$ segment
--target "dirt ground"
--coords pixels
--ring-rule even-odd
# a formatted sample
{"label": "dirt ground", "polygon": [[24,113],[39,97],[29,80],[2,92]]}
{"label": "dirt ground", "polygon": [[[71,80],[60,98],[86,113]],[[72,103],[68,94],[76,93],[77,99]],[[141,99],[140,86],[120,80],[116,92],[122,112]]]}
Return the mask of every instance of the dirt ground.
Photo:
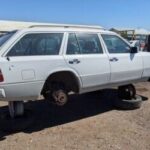
{"label": "dirt ground", "polygon": [[[116,97],[112,95],[117,91],[113,90],[106,90],[99,92],[70,97],[69,103],[65,106],[60,108],[60,107],[50,105],[44,100],[29,102],[25,104],[25,108],[33,109],[31,115],[33,118],[31,126],[24,130],[14,133],[0,131],[0,150],[67,150],[132,150],[150,150],[150,101],[147,99],[150,98],[150,83],[136,84],[138,94],[143,96],[143,103],[141,108],[136,110],[125,111],[121,110],[117,110],[113,105],[112,100]],[[6,103],[0,102],[0,115],[7,109]]]}

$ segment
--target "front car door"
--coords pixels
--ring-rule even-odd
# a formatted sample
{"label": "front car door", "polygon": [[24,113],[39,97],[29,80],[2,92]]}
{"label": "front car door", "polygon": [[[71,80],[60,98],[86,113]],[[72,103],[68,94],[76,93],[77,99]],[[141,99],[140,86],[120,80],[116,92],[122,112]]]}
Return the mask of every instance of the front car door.
{"label": "front car door", "polygon": [[108,52],[109,59],[111,67],[111,83],[125,82],[139,79],[142,77],[143,69],[143,63],[141,53],[134,53],[134,54],[130,52],[131,48],[129,44],[124,40],[120,37],[114,34],[102,34],[102,37],[106,46],[106,48]]}
{"label": "front car door", "polygon": [[104,53],[103,48],[102,48],[98,34],[92,33],[69,33],[68,36],[68,41],[66,47],[66,55],[64,55],[67,65],[75,70],[79,75],[82,81],[84,90],[90,88],[89,92],[90,91],[96,89],[93,87],[98,87],[102,85],[108,84],[108,83],[110,79],[110,67],[108,57],[106,53]]}

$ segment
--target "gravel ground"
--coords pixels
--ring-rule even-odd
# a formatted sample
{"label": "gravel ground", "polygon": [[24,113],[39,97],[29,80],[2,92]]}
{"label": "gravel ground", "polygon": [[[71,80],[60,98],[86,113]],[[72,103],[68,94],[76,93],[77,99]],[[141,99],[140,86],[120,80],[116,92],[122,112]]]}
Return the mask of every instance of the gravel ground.
{"label": "gravel ground", "polygon": [[[143,96],[143,103],[141,108],[136,110],[128,111],[117,110],[113,105],[112,101],[115,97],[115,90],[106,90],[99,92],[90,93],[78,96],[74,96],[70,97],[70,101],[66,106],[62,107],[51,106],[44,100],[35,101],[26,103],[25,107],[33,110],[31,114],[32,121],[32,125],[26,129],[15,133],[9,132],[0,131],[0,150],[67,150],[131,150],[150,150],[150,101],[147,99],[150,98],[150,83],[142,83],[136,85],[138,94]],[[0,114],[2,115],[7,108],[6,103],[0,102]],[[2,120],[0,120],[1,125]]]}

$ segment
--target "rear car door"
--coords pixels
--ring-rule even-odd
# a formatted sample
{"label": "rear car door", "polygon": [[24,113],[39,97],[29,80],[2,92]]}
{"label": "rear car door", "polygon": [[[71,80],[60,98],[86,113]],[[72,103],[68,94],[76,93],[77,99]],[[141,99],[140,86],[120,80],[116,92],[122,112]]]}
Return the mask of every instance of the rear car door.
{"label": "rear car door", "polygon": [[111,67],[111,83],[114,83],[127,81],[139,79],[142,77],[143,69],[143,63],[141,53],[132,53],[130,52],[131,48],[129,44],[127,44],[127,42],[120,37],[116,35],[102,34],[102,37],[106,46],[108,53],[110,63]]}
{"label": "rear car door", "polygon": [[68,40],[66,48],[66,55],[64,56],[66,61],[67,65],[75,70],[79,75],[81,79],[83,84],[83,88],[89,88],[97,86],[104,85],[108,83],[110,79],[110,67],[108,58],[107,54],[103,51],[98,34],[92,33],[69,33],[68,36]]}

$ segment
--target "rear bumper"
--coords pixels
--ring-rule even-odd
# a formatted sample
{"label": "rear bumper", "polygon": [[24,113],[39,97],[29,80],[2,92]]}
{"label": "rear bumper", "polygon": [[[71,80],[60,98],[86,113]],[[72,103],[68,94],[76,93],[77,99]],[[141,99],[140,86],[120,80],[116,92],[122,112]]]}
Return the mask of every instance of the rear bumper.
{"label": "rear bumper", "polygon": [[44,82],[43,81],[40,81],[36,82],[30,82],[22,83],[8,84],[0,85],[0,101],[14,101],[31,100],[35,100],[41,95],[41,91],[43,87]]}

